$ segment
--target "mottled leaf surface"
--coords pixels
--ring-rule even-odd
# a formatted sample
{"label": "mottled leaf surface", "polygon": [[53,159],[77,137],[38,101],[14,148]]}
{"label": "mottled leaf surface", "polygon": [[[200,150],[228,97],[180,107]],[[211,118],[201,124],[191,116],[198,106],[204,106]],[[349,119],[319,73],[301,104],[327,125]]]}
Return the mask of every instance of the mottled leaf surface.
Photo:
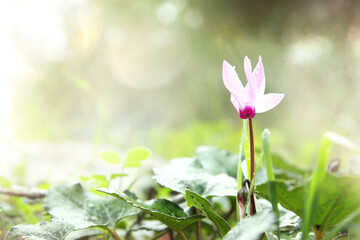
{"label": "mottled leaf surface", "polygon": [[62,221],[54,220],[55,221],[48,222],[44,221],[40,222],[35,225],[17,225],[11,228],[11,229],[6,236],[5,240],[17,240],[21,239],[34,240],[62,240],[73,230],[73,226],[70,224]]}
{"label": "mottled leaf surface", "polygon": [[232,154],[225,150],[216,147],[210,146],[201,146],[196,149],[196,157],[195,157],[200,164],[203,169],[208,173],[214,175],[225,173],[230,176],[236,179],[237,178],[237,174],[238,154]]}
{"label": "mottled leaf surface", "polygon": [[167,227],[166,225],[156,220],[142,220],[142,221],[136,224],[132,227],[132,231],[143,230],[155,231],[156,232],[164,231]]}
{"label": "mottled leaf surface", "polygon": [[235,196],[237,192],[237,183],[235,178],[229,176],[225,173],[215,175],[208,172],[203,167],[196,158],[179,158],[172,160],[165,166],[154,169],[155,175],[154,177],[158,183],[173,190],[181,193],[185,193],[185,189],[188,189],[204,197],[215,196]]}
{"label": "mottled leaf surface", "polygon": [[100,191],[106,193],[110,195],[118,198],[131,205],[144,211],[156,219],[157,219],[166,225],[173,230],[178,231],[195,222],[205,217],[201,215],[193,215],[189,216],[176,204],[167,200],[163,199],[159,199],[147,203],[136,200],[122,192],[118,192],[114,190],[110,189],[97,189]]}
{"label": "mottled leaf surface", "polygon": [[275,213],[266,209],[265,211],[258,213],[239,222],[229,231],[223,239],[226,240],[244,240],[242,239],[251,240],[258,240],[262,234],[268,231],[272,231],[276,230],[276,225],[277,219]]}
{"label": "mottled leaf surface", "polygon": [[80,184],[73,185],[68,185],[51,188],[48,193],[44,201],[44,205],[46,210],[53,218],[62,220],[73,225],[75,229],[79,229],[97,226],[108,226],[113,227],[117,221],[129,216],[139,214],[139,210],[128,204],[115,198],[103,197],[84,190]]}

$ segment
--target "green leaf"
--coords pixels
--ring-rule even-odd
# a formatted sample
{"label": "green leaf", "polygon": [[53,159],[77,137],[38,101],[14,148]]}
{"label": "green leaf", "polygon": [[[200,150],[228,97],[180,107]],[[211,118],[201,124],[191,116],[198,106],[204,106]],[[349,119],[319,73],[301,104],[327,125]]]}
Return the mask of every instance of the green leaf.
{"label": "green leaf", "polygon": [[115,191],[111,189],[99,189],[97,190],[106,193],[110,195],[118,198],[131,205],[144,211],[156,219],[157,219],[175,231],[178,232],[183,229],[187,226],[197,221],[198,221],[205,217],[201,215],[195,215],[187,216],[183,210],[176,204],[167,200],[163,199],[159,199],[146,203],[136,200],[129,196],[124,193]]}
{"label": "green leaf", "polygon": [[237,183],[235,179],[223,173],[224,174],[213,175],[207,172],[197,160],[193,158],[180,158],[171,160],[167,165],[154,169],[154,177],[159,184],[169,188],[176,192],[185,193],[185,189],[188,189],[204,197],[215,196],[236,196],[237,190]]}
{"label": "green leaf", "polygon": [[79,183],[75,185],[54,187],[50,189],[44,201],[45,210],[54,218],[61,219],[73,225],[75,229],[79,229],[98,226],[100,227],[105,226],[113,227],[116,223],[118,221],[126,217],[138,214],[139,210],[126,203],[113,198],[102,197],[84,190]]}
{"label": "green leaf", "polygon": [[100,153],[99,157],[104,161],[107,163],[112,164],[118,164],[122,162],[122,161],[118,153],[114,151],[105,151],[101,153]]}
{"label": "green leaf", "polygon": [[323,136],[320,147],[319,151],[318,156],[317,166],[312,178],[309,188],[309,192],[306,200],[305,209],[303,232],[302,239],[306,239],[310,229],[312,222],[314,213],[318,203],[317,201],[321,184],[322,184],[326,174],[328,162],[330,157],[331,143],[328,137]]}
{"label": "green leaf", "polygon": [[95,174],[91,175],[91,178],[96,181],[103,182],[107,182],[107,177],[104,175]]}
{"label": "green leaf", "polygon": [[220,231],[222,235],[225,235],[230,229],[230,227],[226,221],[220,216],[212,210],[212,207],[209,201],[196,193],[186,189],[185,194],[185,199],[189,207],[193,207],[193,206],[201,210],[205,216],[209,218],[212,222],[213,221]]}
{"label": "green leaf", "polygon": [[54,220],[50,222],[41,221],[35,225],[17,225],[11,228],[7,235],[6,234],[5,240],[17,240],[21,239],[34,240],[63,240],[73,229],[72,225],[63,221]]}
{"label": "green leaf", "polygon": [[[84,240],[95,239],[99,239],[99,238],[99,236],[104,234],[104,232],[102,229],[98,228],[89,228],[85,229],[75,230],[71,232],[70,232],[68,236],[67,235],[66,240]],[[98,237],[98,238],[94,238],[97,237]]]}
{"label": "green leaf", "polygon": [[8,180],[4,177],[0,176],[0,187],[6,188],[10,188],[11,185],[9,180]]}
{"label": "green leaf", "polygon": [[196,149],[196,157],[195,157],[200,164],[203,169],[208,173],[214,175],[225,173],[230,176],[236,179],[237,177],[237,170],[238,158],[239,158],[238,154],[230,154],[228,151],[220,149],[216,147],[208,146],[201,146]]}
{"label": "green leaf", "polygon": [[[297,186],[291,181],[275,180],[276,190],[278,194],[278,199],[280,204],[285,208],[295,213],[301,217],[305,216],[304,215],[304,208],[303,210],[304,204],[305,194],[305,189],[304,185]],[[256,186],[256,192],[261,196],[270,199],[268,183]]]}
{"label": "green leaf", "polygon": [[147,230],[152,231],[159,232],[163,231],[167,229],[167,226],[164,224],[156,220],[142,220],[134,225],[131,229],[132,231],[143,230]]}
{"label": "green leaf", "polygon": [[[335,176],[330,174],[326,174],[324,179],[320,186],[318,187],[317,206],[313,211],[312,227],[318,226],[321,231],[325,231],[329,228],[339,223],[344,220],[360,208],[359,204],[360,200],[360,194],[358,190],[359,188],[360,177],[340,176]],[[278,194],[280,204],[285,208],[295,213],[302,218],[304,218],[304,200],[308,193],[309,183],[299,185],[291,181],[275,180],[276,189]],[[268,183],[256,187],[257,193],[269,199]]]}
{"label": "green leaf", "polygon": [[308,173],[304,170],[288,162],[284,159],[278,155],[274,154],[271,157],[272,160],[275,177],[278,179],[282,179],[286,180],[293,179],[303,179]]}
{"label": "green leaf", "polygon": [[126,174],[120,173],[118,174],[111,174],[110,176],[110,180],[112,180],[116,178],[129,176]]}
{"label": "green leaf", "polygon": [[258,213],[239,222],[229,231],[223,239],[226,240],[244,240],[242,239],[251,240],[258,240],[262,234],[268,231],[272,231],[276,230],[276,226],[277,220],[276,215],[271,211],[268,210]]}
{"label": "green leaf", "polygon": [[270,131],[266,128],[263,132],[262,136],[263,148],[264,160],[268,178],[269,186],[270,198],[274,212],[276,213],[277,217],[280,217],[279,211],[277,206],[278,202],[278,195],[277,197],[276,187],[274,182],[275,178],[273,170],[272,160],[270,150]]}
{"label": "green leaf", "polygon": [[151,154],[151,151],[148,149],[144,147],[137,147],[130,149],[126,154],[126,155],[123,167],[137,167],[141,165],[141,161],[145,160],[149,158]]}
{"label": "green leaf", "polygon": [[358,210],[352,213],[343,221],[339,224],[334,227],[331,231],[325,238],[326,240],[330,240],[336,237],[336,235],[351,224],[356,218],[360,216],[360,209],[358,209]]}
{"label": "green leaf", "polygon": [[335,225],[350,216],[350,214],[360,209],[359,203],[360,201],[360,196],[359,187],[360,177],[348,177],[350,176],[339,177],[328,174],[324,177],[323,183],[319,187],[319,192],[317,208],[314,212],[313,226],[319,225],[321,226],[321,230],[326,231],[330,227]]}
{"label": "green leaf", "polygon": [[302,219],[297,215],[295,213],[284,208],[281,208],[281,216],[279,220],[279,227],[282,233],[289,232],[299,231],[301,228],[302,223]]}

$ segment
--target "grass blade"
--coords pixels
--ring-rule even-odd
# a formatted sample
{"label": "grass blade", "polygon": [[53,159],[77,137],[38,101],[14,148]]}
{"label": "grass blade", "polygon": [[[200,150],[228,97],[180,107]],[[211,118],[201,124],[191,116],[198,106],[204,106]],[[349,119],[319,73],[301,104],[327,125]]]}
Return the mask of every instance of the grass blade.
{"label": "grass blade", "polygon": [[325,238],[325,240],[330,240],[334,238],[340,231],[347,227],[359,216],[360,216],[360,209],[358,209],[358,210],[349,215],[344,221],[339,224],[336,225]]}
{"label": "grass blade", "polygon": [[304,218],[302,240],[306,240],[311,227],[313,216],[313,214],[315,211],[317,203],[318,189],[325,177],[331,149],[331,143],[329,139],[326,134],[322,138],[318,156],[317,166],[310,183],[309,192],[306,200],[305,207]]}
{"label": "grass blade", "polygon": [[[280,214],[278,208],[278,197],[276,189],[275,179],[272,162],[270,148],[270,131],[266,128],[263,132],[262,136],[263,154],[264,161],[267,173],[268,181],[269,185],[270,200],[274,211],[278,219],[280,218]],[[277,233],[279,238],[280,240],[280,234],[279,227]]]}
{"label": "grass blade", "polygon": [[263,156],[268,178],[269,184],[269,188],[270,198],[273,209],[279,219],[280,216],[279,211],[277,206],[278,204],[278,199],[275,182],[274,184],[275,179],[272,162],[270,150],[270,131],[266,128],[263,132],[262,136],[263,152]]}

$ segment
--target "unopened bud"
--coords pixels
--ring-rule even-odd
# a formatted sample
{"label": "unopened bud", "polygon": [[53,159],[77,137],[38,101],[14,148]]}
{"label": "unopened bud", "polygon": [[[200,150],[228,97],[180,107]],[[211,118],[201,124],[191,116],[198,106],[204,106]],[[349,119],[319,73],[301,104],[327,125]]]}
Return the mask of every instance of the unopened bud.
{"label": "unopened bud", "polygon": [[328,164],[328,171],[329,173],[333,173],[338,172],[338,171],[340,167],[341,159],[339,158],[334,158],[330,160]]}
{"label": "unopened bud", "polygon": [[245,216],[245,209],[246,203],[248,199],[249,194],[250,182],[248,179],[244,179],[242,183],[242,187],[241,188],[238,192],[237,194],[237,198],[240,209],[240,219],[243,219]]}

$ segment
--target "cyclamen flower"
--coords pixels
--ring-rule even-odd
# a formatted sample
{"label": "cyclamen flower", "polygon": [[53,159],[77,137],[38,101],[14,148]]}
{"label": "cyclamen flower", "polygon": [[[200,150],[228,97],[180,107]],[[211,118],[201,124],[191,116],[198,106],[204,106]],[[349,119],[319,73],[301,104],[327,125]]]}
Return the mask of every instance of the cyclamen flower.
{"label": "cyclamen flower", "polygon": [[280,103],[283,98],[284,98],[284,94],[271,93],[265,94],[265,78],[264,69],[261,56],[259,56],[259,60],[253,72],[252,71],[251,63],[247,55],[244,60],[244,68],[246,77],[248,82],[244,88],[236,72],[234,67],[224,60],[223,63],[223,81],[226,87],[231,94],[231,101],[234,106],[242,119],[250,119],[254,117],[257,113],[262,113],[267,111],[273,108]]}

